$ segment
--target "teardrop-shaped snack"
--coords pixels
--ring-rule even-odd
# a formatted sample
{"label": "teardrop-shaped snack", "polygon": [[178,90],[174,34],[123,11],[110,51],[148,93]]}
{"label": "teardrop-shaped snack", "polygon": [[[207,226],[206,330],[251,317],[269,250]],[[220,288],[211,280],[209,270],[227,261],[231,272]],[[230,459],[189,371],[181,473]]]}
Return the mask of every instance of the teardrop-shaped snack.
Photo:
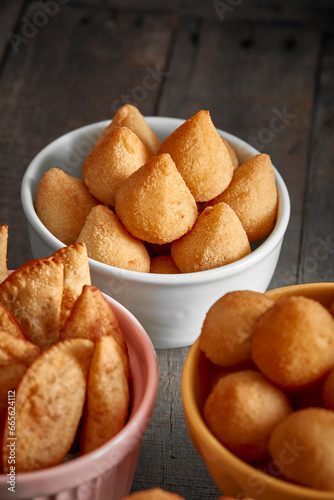
{"label": "teardrop-shaped snack", "polygon": [[112,121],[103,131],[101,135],[96,142],[97,144],[114,129],[120,127],[127,127],[133,131],[147,147],[152,155],[156,155],[161,142],[158,137],[148,124],[143,116],[135,106],[128,104],[126,104],[120,108],[115,115]]}
{"label": "teardrop-shaped snack", "polygon": [[230,155],[225,145],[217,131],[211,119],[209,111],[200,110],[197,114],[190,118],[165,139],[159,149],[159,153],[169,153],[173,159],[178,169],[184,180],[194,197],[196,201],[201,202],[210,200],[217,196],[228,186],[232,178],[233,172],[233,167]]}
{"label": "teardrop-shaped snack", "polygon": [[142,272],[149,272],[150,268],[150,257],[143,243],[128,232],[115,214],[105,206],[99,205],[92,210],[87,218],[84,226],[78,238],[78,242],[83,242],[86,244],[88,255],[91,258],[109,265],[124,269]]}
{"label": "teardrop-shaped snack", "polygon": [[195,224],[188,233],[178,240],[173,242],[171,246],[171,253],[175,263],[182,273],[187,273],[207,270],[219,267],[230,263],[242,258],[250,253],[250,246],[246,233],[241,224],[235,212],[226,203],[221,203],[212,207],[208,207],[199,215]]}
{"label": "teardrop-shaped snack", "polygon": [[95,145],[85,160],[82,167],[82,172],[84,181],[89,191],[100,201],[108,205],[114,206],[115,202],[115,194],[120,185],[136,170],[149,160],[151,154],[147,148],[134,132],[126,127],[120,127],[110,132],[99,144]]}
{"label": "teardrop-shaped snack", "polygon": [[196,203],[169,154],[163,154],[151,158],[148,163],[132,174],[122,185],[116,193],[116,213],[130,233],[142,240],[152,243],[162,244],[168,243],[180,237],[190,230],[198,215]]}
{"label": "teardrop-shaped snack", "polygon": [[75,242],[84,224],[85,220],[91,209],[99,203],[90,193],[82,180],[71,176],[58,168],[50,168],[43,176],[40,182],[37,192],[35,206],[36,212],[39,218],[49,231],[65,245],[69,245]]}
{"label": "teardrop-shaped snack", "polygon": [[277,191],[275,181],[275,176],[270,157],[266,154],[260,154],[254,156],[238,167],[235,171],[232,181],[226,190],[213,201],[213,204],[221,202],[227,203],[237,214],[245,230],[250,241],[257,241],[267,236],[274,227],[277,210]]}

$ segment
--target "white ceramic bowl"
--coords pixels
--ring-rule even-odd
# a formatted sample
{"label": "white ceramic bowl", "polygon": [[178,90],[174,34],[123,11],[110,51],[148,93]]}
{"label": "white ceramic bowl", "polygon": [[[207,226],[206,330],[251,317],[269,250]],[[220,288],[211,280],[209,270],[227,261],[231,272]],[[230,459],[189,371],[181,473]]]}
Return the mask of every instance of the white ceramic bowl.
{"label": "white ceramic bowl", "polygon": [[[217,299],[229,291],[247,289],[263,292],[267,289],[276,267],[290,215],[290,203],[288,191],[280,174],[275,168],[276,183],[278,191],[278,214],[275,228],[266,240],[249,255],[235,262],[219,268],[200,272],[174,275],[166,275],[143,273],[116,268],[90,259],[92,282],[103,291],[117,300],[133,313],[142,324],[150,336],[155,348],[169,348],[191,345],[199,335],[206,312]],[[60,137],[43,149],[32,161],[27,169],[22,181],[21,194],[22,205],[28,222],[28,231],[33,257],[49,256],[64,245],[47,230],[35,213],[34,202],[39,183],[45,171],[52,167],[57,167],[74,176],[81,177],[81,165],[93,145],[96,138],[109,121],[104,121],[79,128]],[[146,117],[147,122],[162,140],[184,122],[180,119],[161,117]],[[218,129],[221,136],[228,140],[234,148],[241,163],[260,152],[240,139]]]}

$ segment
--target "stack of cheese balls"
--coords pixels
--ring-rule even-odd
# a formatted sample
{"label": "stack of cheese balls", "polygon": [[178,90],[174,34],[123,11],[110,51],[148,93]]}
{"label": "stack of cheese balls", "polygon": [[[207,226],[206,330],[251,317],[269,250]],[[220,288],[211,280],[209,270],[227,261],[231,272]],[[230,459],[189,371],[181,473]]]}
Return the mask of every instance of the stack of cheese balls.
{"label": "stack of cheese balls", "polygon": [[283,297],[275,302],[265,294],[245,290],[227,293],[212,306],[206,315],[199,340],[200,348],[212,365],[213,373],[203,411],[204,418],[209,428],[221,443],[240,458],[249,463],[261,462],[266,471],[274,470],[282,477],[303,485],[334,492],[334,300],[329,310],[316,300],[302,296]]}
{"label": "stack of cheese balls", "polygon": [[66,245],[85,241],[90,258],[117,267],[142,272],[165,273],[188,273],[215,268],[235,261],[251,253],[250,242],[260,240],[268,235],[274,227],[277,209],[277,194],[274,172],[269,155],[258,154],[240,166],[235,151],[218,133],[208,111],[202,110],[187,120],[161,143],[137,108],[126,104],[117,112],[112,121],[102,132],[82,166],[83,180],[71,176],[60,169],[52,168],[45,173],[39,185],[35,205],[37,214],[49,231]]}

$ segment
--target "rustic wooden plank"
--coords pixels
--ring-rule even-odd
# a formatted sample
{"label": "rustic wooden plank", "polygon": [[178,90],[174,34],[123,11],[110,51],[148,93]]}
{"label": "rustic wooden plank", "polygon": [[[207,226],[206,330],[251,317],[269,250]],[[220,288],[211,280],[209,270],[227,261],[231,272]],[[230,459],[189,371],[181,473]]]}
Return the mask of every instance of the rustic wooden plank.
{"label": "rustic wooden plank", "polygon": [[191,116],[200,109],[209,109],[216,126],[240,137],[271,156],[273,162],[284,178],[290,192],[292,205],[291,217],[286,239],[290,244],[283,247],[278,267],[270,287],[296,282],[300,245],[299,237],[303,213],[303,196],[308,150],[308,140],[311,124],[312,102],[315,83],[314,79],[321,40],[320,34],[315,31],[279,26],[270,26],[262,24],[239,24],[237,30],[233,24],[207,21],[194,32],[194,21],[183,17],[168,72],[169,76],[162,93],[157,114],[178,116],[184,118]]}
{"label": "rustic wooden plank", "polygon": [[0,4],[0,35],[1,33],[0,42],[0,62],[2,59],[6,48],[10,42],[10,37],[19,19],[19,15],[22,10],[25,0],[19,0],[14,2],[11,0],[3,0]]}
{"label": "rustic wooden plank", "polygon": [[320,71],[320,78],[318,91],[316,96],[310,155],[310,162],[305,194],[305,205],[302,235],[301,257],[299,269],[299,282],[319,282],[334,281],[334,227],[333,223],[334,203],[334,162],[333,127],[334,105],[333,101],[334,83],[334,40],[330,38],[325,40],[324,54]]}
{"label": "rustic wooden plank", "polygon": [[[14,268],[21,263],[22,255],[30,256],[25,220],[20,203],[20,180],[27,166],[36,153],[52,140],[76,127],[112,117],[124,94],[146,114],[153,114],[159,89],[163,79],[161,73],[167,58],[170,35],[174,24],[173,16],[160,16],[157,20],[149,14],[122,14],[112,18],[105,10],[85,6],[78,8],[67,4],[44,26],[39,28],[29,41],[17,47],[17,51],[9,50],[0,85],[1,102],[0,107],[2,120],[0,125],[1,147],[1,173],[3,182],[0,188],[0,206],[2,222],[9,224],[11,233],[9,257],[9,265]],[[32,22],[41,7],[34,1],[25,13],[25,17]]]}

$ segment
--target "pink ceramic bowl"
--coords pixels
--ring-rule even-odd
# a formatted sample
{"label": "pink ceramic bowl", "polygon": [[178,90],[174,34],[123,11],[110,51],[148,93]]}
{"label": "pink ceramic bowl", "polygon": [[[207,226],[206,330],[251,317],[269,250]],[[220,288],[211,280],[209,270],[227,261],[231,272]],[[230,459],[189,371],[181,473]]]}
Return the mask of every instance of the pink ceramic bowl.
{"label": "pink ceramic bowl", "polygon": [[57,500],[117,500],[129,493],[131,487],[143,436],[151,419],[154,407],[158,384],[158,367],[155,352],[150,339],[141,325],[131,313],[112,298],[105,296],[112,306],[124,335],[128,348],[132,377],[132,404],[129,419],[124,428],[111,440],[104,445],[92,452],[59,465],[38,471],[17,474],[15,480],[15,493],[9,490],[8,477],[0,474],[0,499],[33,499],[44,500],[48,499]]}

